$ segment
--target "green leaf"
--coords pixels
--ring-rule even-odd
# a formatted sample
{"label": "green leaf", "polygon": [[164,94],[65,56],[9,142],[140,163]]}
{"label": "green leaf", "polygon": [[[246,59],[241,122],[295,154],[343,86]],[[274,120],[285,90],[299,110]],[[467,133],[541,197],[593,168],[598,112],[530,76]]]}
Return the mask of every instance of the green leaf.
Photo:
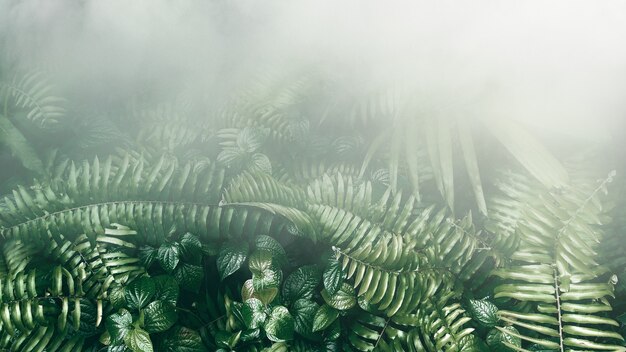
{"label": "green leaf", "polygon": [[157,250],[154,248],[150,246],[141,246],[139,249],[139,257],[144,267],[149,268],[157,259]]}
{"label": "green leaf", "polygon": [[260,337],[260,329],[252,329],[248,330],[242,331],[241,336],[241,341],[246,342],[256,340]]}
{"label": "green leaf", "polygon": [[268,137],[269,131],[265,129],[262,129],[254,127],[245,127],[238,133],[236,141],[237,145],[242,152],[251,153],[257,151],[264,143]]}
{"label": "green leaf", "polygon": [[124,287],[118,284],[113,284],[110,289],[108,297],[111,304],[115,309],[119,309],[125,307],[127,304],[125,296],[125,291]]}
{"label": "green leaf", "polygon": [[325,304],[320,307],[316,313],[314,319],[312,330],[314,332],[323,330],[327,328],[337,319],[339,315],[339,311],[335,309],[330,306]]}
{"label": "green leaf", "polygon": [[6,117],[0,114],[0,143],[3,144],[10,149],[13,156],[20,160],[24,167],[39,174],[44,174],[44,168],[43,163],[32,146],[24,136],[20,130],[14,126],[14,124]]}
{"label": "green leaf", "polygon": [[270,160],[265,154],[260,153],[256,153],[252,155],[251,165],[251,169],[253,170],[257,170],[264,173],[271,174],[272,170],[272,168]]}
{"label": "green leaf", "polygon": [[186,290],[193,292],[197,292],[200,288],[204,275],[202,267],[185,263],[179,265],[174,272],[174,276],[180,287]]}
{"label": "green leaf", "polygon": [[132,352],[132,350],[122,343],[123,344],[117,345],[110,345],[108,346],[106,351],[109,352]]}
{"label": "green leaf", "polygon": [[160,275],[152,278],[155,284],[155,292],[154,299],[163,301],[168,302],[175,306],[177,304],[179,295],[179,287],[177,282],[175,278],[169,275]]}
{"label": "green leaf", "polygon": [[144,310],[144,329],[150,333],[162,332],[173,326],[178,319],[178,315],[175,306],[168,302],[158,300],[148,304]]}
{"label": "green leaf", "polygon": [[264,330],[265,329],[268,339],[275,342],[285,341],[293,338],[294,328],[294,320],[286,307],[282,306],[277,306],[272,309],[269,317],[266,322]]}
{"label": "green leaf", "polygon": [[304,266],[299,268],[286,278],[283,288],[283,299],[287,302],[293,302],[299,299],[307,299],[312,298],[315,289],[320,281],[320,272],[317,266],[311,265],[309,266]]}
{"label": "green leaf", "polygon": [[457,128],[459,135],[459,140],[462,152],[464,157],[466,168],[474,194],[479,211],[484,215],[487,215],[487,206],[485,200],[478,163],[470,126],[462,117],[457,120]]}
{"label": "green leaf", "polygon": [[303,336],[310,338],[313,334],[313,327],[314,321],[316,314],[319,309],[319,305],[311,300],[305,299],[300,299],[295,302],[291,311],[294,318],[294,324],[295,332]]}
{"label": "green leaf", "polygon": [[459,342],[460,347],[459,350],[461,352],[489,352],[491,351],[485,343],[480,339],[474,335],[470,334],[463,337]]}
{"label": "green leaf", "polygon": [[266,251],[270,252],[275,263],[280,267],[281,267],[287,263],[287,256],[285,251],[283,247],[273,238],[269,236],[265,235],[259,235],[255,241],[255,245],[257,250]]}
{"label": "green leaf", "polygon": [[202,257],[202,245],[199,239],[199,237],[190,233],[185,233],[180,240],[181,255],[184,261],[196,265],[200,264]]}
{"label": "green leaf", "polygon": [[242,331],[234,332],[230,332],[219,330],[215,335],[215,340],[218,347],[225,348],[231,351],[237,344],[239,342]]}
{"label": "green leaf", "polygon": [[257,298],[266,305],[272,302],[276,297],[278,293],[278,288],[273,287],[258,291],[255,290],[253,286],[253,281],[254,280],[250,279],[245,281],[243,285],[241,290],[242,300],[247,300],[251,298]]}
{"label": "green leaf", "polygon": [[485,125],[490,129],[492,133],[519,162],[524,167],[545,186],[549,189],[562,187],[569,182],[569,177],[567,171],[557,159],[534,137],[519,123],[509,119],[494,118],[485,121]]}
{"label": "green leaf", "polygon": [[[289,352],[289,348],[287,344],[284,342],[276,342],[269,347],[265,349],[261,350],[264,352]],[[299,351],[295,351],[293,352],[297,352]]]}
{"label": "green leaf", "polygon": [[167,333],[160,346],[159,351],[168,352],[203,352],[207,351],[203,344],[200,336],[197,331],[184,327],[178,326],[175,327]]}
{"label": "green leaf", "polygon": [[217,258],[217,267],[220,275],[220,279],[223,280],[238,270],[244,264],[248,254],[248,243],[244,241],[232,241],[224,244]]}
{"label": "green leaf", "polygon": [[156,290],[154,281],[150,278],[146,277],[141,277],[129,283],[125,288],[125,298],[129,308],[138,310],[144,307],[151,299],[154,295]]}
{"label": "green leaf", "polygon": [[350,284],[344,283],[341,287],[336,293],[331,295],[326,289],[322,290],[322,296],[327,304],[332,307],[339,310],[348,310],[356,305],[356,296],[354,288]]}
{"label": "green leaf", "polygon": [[470,299],[468,301],[467,308],[468,312],[471,317],[482,325],[486,327],[493,327],[497,325],[499,319],[497,314],[498,310],[497,306],[491,302],[485,299],[480,300]]}
{"label": "green leaf", "polygon": [[343,284],[344,277],[344,273],[342,272],[340,263],[334,258],[330,258],[328,261],[327,266],[323,274],[323,281],[324,287],[329,294],[335,294]]}
{"label": "green leaf", "polygon": [[266,305],[267,305],[274,301],[278,294],[278,288],[274,287],[271,287],[266,289],[254,292],[254,297],[258,298],[258,299]]}
{"label": "green leaf", "polygon": [[217,157],[218,161],[229,167],[236,168],[240,168],[242,164],[245,159],[246,153],[236,148],[226,148],[220,152]]}
{"label": "green leaf", "polygon": [[[486,341],[491,350],[495,352],[508,352],[513,350],[506,346],[505,342],[514,346],[521,347],[521,339],[517,337],[502,332],[496,329],[491,329],[487,335]],[[502,328],[503,330],[510,331],[515,334],[519,335],[518,331],[515,327],[511,326],[506,326]]]}
{"label": "green leaf", "polygon": [[133,321],[132,316],[127,310],[121,309],[118,313],[112,314],[108,316],[105,323],[106,329],[114,343],[118,344],[122,342],[127,334],[131,330]]}
{"label": "green leaf", "polygon": [[145,330],[138,328],[132,330],[126,335],[124,339],[125,345],[129,348],[134,352],[153,352],[153,347],[152,342],[149,335]]}
{"label": "green leaf", "polygon": [[165,243],[160,246],[158,250],[157,258],[162,268],[168,273],[172,273],[178,264],[180,260],[180,252],[179,245],[175,243]]}
{"label": "green leaf", "polygon": [[272,259],[271,253],[267,251],[255,251],[249,259],[249,268],[253,275],[253,286],[255,291],[262,291],[269,288],[275,288],[279,287],[282,277],[282,271],[275,266]]}
{"label": "green leaf", "polygon": [[267,314],[265,312],[265,307],[262,301],[256,298],[251,298],[245,301],[241,309],[241,313],[243,318],[244,323],[248,329],[256,329],[261,327],[267,318]]}

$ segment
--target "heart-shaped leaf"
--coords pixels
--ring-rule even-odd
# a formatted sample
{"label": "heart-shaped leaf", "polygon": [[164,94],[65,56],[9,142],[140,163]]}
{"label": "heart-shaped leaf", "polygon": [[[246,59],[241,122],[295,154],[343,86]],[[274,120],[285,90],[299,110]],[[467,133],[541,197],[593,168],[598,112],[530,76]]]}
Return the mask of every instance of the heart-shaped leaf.
{"label": "heart-shaped leaf", "polygon": [[180,287],[186,290],[193,292],[197,292],[199,289],[203,279],[204,275],[202,267],[185,263],[183,263],[177,267],[173,274]]}
{"label": "heart-shaped leaf", "polygon": [[105,323],[106,329],[110,336],[113,343],[118,344],[122,342],[127,334],[131,330],[133,321],[132,316],[127,310],[121,309],[118,313],[112,314],[108,316]]}
{"label": "heart-shaped leaf", "polygon": [[323,283],[324,287],[329,294],[335,294],[339,289],[343,283],[344,279],[344,273],[342,272],[340,263],[334,258],[330,258],[328,261],[327,266],[323,274]]}
{"label": "heart-shaped leaf", "polygon": [[207,351],[203,344],[200,336],[198,332],[185,327],[177,326],[167,333],[160,345],[160,351],[167,352],[203,352]]}
{"label": "heart-shaped leaf", "polygon": [[498,316],[498,309],[496,305],[489,301],[484,299],[480,300],[470,299],[466,305],[468,313],[471,317],[482,325],[486,327],[493,327],[497,325],[499,319]]}
{"label": "heart-shaped leaf", "polygon": [[161,266],[166,272],[171,273],[175,269],[178,264],[180,260],[180,249],[178,244],[174,243],[164,243],[159,247],[158,251],[157,258]]}
{"label": "heart-shaped leaf", "polygon": [[255,251],[249,259],[249,268],[253,275],[253,286],[255,291],[262,291],[269,288],[278,288],[282,279],[282,271],[275,266],[272,259],[271,253],[267,251]]}
{"label": "heart-shaped leaf", "polygon": [[277,342],[289,340],[293,338],[294,328],[294,322],[293,318],[286,307],[282,306],[277,306],[272,309],[269,317],[266,322],[264,329],[269,340]]}
{"label": "heart-shaped leaf", "polygon": [[228,242],[224,244],[217,258],[217,266],[221,281],[222,280],[234,273],[244,264],[248,253],[248,243],[243,241],[236,242]]}
{"label": "heart-shaped leaf", "polygon": [[124,289],[126,302],[129,308],[138,310],[144,307],[148,303],[154,295],[156,290],[154,281],[150,278],[146,277],[141,277],[129,283]]}
{"label": "heart-shaped leaf", "polygon": [[241,309],[242,318],[247,328],[252,329],[256,329],[261,327],[265,321],[267,317],[264,304],[257,298],[251,298],[245,301]]}
{"label": "heart-shaped leaf", "polygon": [[178,319],[178,315],[175,306],[168,302],[158,300],[147,305],[144,310],[144,329],[150,333],[162,332],[173,326]]}
{"label": "heart-shaped leaf", "polygon": [[314,319],[317,312],[319,308],[318,304],[310,300],[306,299],[300,299],[295,302],[292,307],[291,312],[294,318],[294,328],[297,333],[303,336],[311,338],[313,334],[313,329]]}
{"label": "heart-shaped leaf", "polygon": [[502,330],[494,329],[490,330],[486,338],[487,343],[491,351],[500,352],[511,351],[511,349],[504,344],[506,343],[517,347],[521,347],[521,339],[510,334],[505,333],[501,330],[508,331],[514,334],[519,335],[519,331],[515,327],[511,326],[507,326],[500,328]]}
{"label": "heart-shaped leaf", "polygon": [[125,336],[124,341],[126,346],[134,352],[153,352],[153,347],[152,342],[149,335],[145,330],[138,328],[132,330]]}
{"label": "heart-shaped leaf", "polygon": [[189,263],[198,265],[201,261],[202,257],[202,244],[197,236],[190,233],[185,233],[180,240],[180,248],[181,256],[183,260]]}
{"label": "heart-shaped leaf", "polygon": [[319,270],[316,266],[304,266],[299,268],[287,277],[283,286],[283,299],[287,302],[294,302],[299,299],[307,299],[312,298],[315,289],[319,283],[321,278],[321,274]]}
{"label": "heart-shaped leaf", "polygon": [[329,294],[328,291],[324,290],[323,289],[321,293],[323,298],[328,305],[336,309],[341,310],[347,310],[355,306],[356,302],[356,296],[354,288],[350,284],[344,283],[338,291],[334,294]]}
{"label": "heart-shaped leaf", "polygon": [[177,304],[179,295],[179,287],[177,282],[175,278],[169,275],[160,275],[152,278],[155,284],[155,292],[154,299],[163,301],[168,302],[175,306]]}
{"label": "heart-shaped leaf", "polygon": [[287,256],[285,251],[283,247],[273,238],[269,236],[265,235],[258,235],[255,241],[255,245],[257,250],[270,252],[275,264],[281,267],[287,263]]}
{"label": "heart-shaped leaf", "polygon": [[327,328],[337,319],[339,315],[339,311],[333,308],[328,305],[324,304],[317,311],[314,317],[313,325],[312,330],[314,332],[323,330]]}

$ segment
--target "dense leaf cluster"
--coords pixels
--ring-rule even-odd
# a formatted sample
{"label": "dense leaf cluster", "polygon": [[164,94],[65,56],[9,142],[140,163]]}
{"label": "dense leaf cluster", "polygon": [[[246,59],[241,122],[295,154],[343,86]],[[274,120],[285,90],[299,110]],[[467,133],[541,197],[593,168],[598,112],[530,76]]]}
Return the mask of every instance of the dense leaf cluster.
{"label": "dense leaf cluster", "polygon": [[[54,135],[65,133],[49,126],[71,124],[73,111],[53,91],[43,73],[36,72],[1,81],[0,141],[21,174],[19,180],[3,177],[0,207],[0,350],[13,351],[531,351],[624,351],[624,264],[623,256],[624,202],[605,195],[616,175],[598,176],[586,157],[561,162],[528,133],[506,122],[483,122],[494,135],[479,142],[466,120],[422,118],[378,91],[365,101],[348,102],[326,94],[325,86],[311,73],[280,79],[262,78],[248,85],[220,108],[188,105],[179,101],[120,112],[133,119],[100,119],[78,133],[69,145],[36,143],[25,131],[37,128]],[[502,166],[480,169],[481,152],[502,145]],[[389,118],[382,125],[374,116]],[[199,114],[211,114],[211,118],[194,118]],[[332,119],[345,113],[350,119]],[[467,172],[459,175],[459,163]]]}

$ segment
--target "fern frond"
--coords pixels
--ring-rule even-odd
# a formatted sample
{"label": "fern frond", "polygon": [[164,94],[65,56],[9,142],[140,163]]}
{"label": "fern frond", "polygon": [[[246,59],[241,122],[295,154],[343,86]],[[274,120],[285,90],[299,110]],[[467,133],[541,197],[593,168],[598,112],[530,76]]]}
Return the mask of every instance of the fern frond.
{"label": "fern frond", "polygon": [[[571,349],[612,350],[626,350],[621,346],[623,337],[611,329],[617,322],[596,313],[612,309],[606,298],[613,296],[613,285],[609,282],[602,282],[599,276],[606,272],[605,268],[599,267],[596,261],[596,247],[603,234],[596,226],[601,224],[600,219],[604,210],[598,196],[610,181],[610,177],[585,193],[585,188],[567,188],[558,192],[550,192],[528,200],[529,205],[523,208],[515,233],[521,240],[519,247],[511,257],[515,262],[513,266],[496,270],[493,274],[509,282],[496,287],[494,297],[531,303],[536,307],[536,311],[500,311],[500,319],[521,329],[517,337],[545,348],[563,351]],[[513,199],[519,200],[519,196],[513,195]],[[509,330],[501,330],[504,334]]]}
{"label": "fern frond", "polygon": [[10,96],[17,107],[23,109],[27,109],[27,113],[26,117],[43,125],[57,123],[65,115],[66,111],[64,107],[65,99],[57,96],[53,95],[54,87],[49,81],[42,71],[33,71],[27,73],[22,76],[15,76],[11,82],[0,82],[0,97]]}
{"label": "fern frond", "polygon": [[411,331],[408,337],[409,350],[434,352],[437,351],[479,351],[479,349],[472,348],[472,337],[473,328],[464,326],[472,319],[465,315],[463,310],[460,304],[455,302],[451,303],[449,302],[454,294],[453,291],[445,294],[430,298],[426,302],[415,315],[407,316],[403,317],[399,316],[396,320],[398,324],[409,323],[417,327]]}

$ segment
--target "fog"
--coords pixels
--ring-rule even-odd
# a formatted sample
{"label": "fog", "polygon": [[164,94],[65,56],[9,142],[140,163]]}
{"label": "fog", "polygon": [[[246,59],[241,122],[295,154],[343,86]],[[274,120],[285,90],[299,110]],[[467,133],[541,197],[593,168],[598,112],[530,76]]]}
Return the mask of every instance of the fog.
{"label": "fog", "polygon": [[312,66],[350,79],[353,85],[385,86],[400,81],[411,87],[410,98],[429,106],[446,106],[454,114],[517,119],[539,130],[552,131],[592,141],[608,141],[610,131],[621,125],[626,111],[626,2],[620,1],[405,1],[348,1],[156,0],[0,0],[0,39],[3,61],[24,67],[44,67],[55,72],[69,95],[87,104],[111,103],[146,87],[156,88],[165,96],[187,89],[218,101],[228,95],[231,87],[264,66],[281,72]]}

